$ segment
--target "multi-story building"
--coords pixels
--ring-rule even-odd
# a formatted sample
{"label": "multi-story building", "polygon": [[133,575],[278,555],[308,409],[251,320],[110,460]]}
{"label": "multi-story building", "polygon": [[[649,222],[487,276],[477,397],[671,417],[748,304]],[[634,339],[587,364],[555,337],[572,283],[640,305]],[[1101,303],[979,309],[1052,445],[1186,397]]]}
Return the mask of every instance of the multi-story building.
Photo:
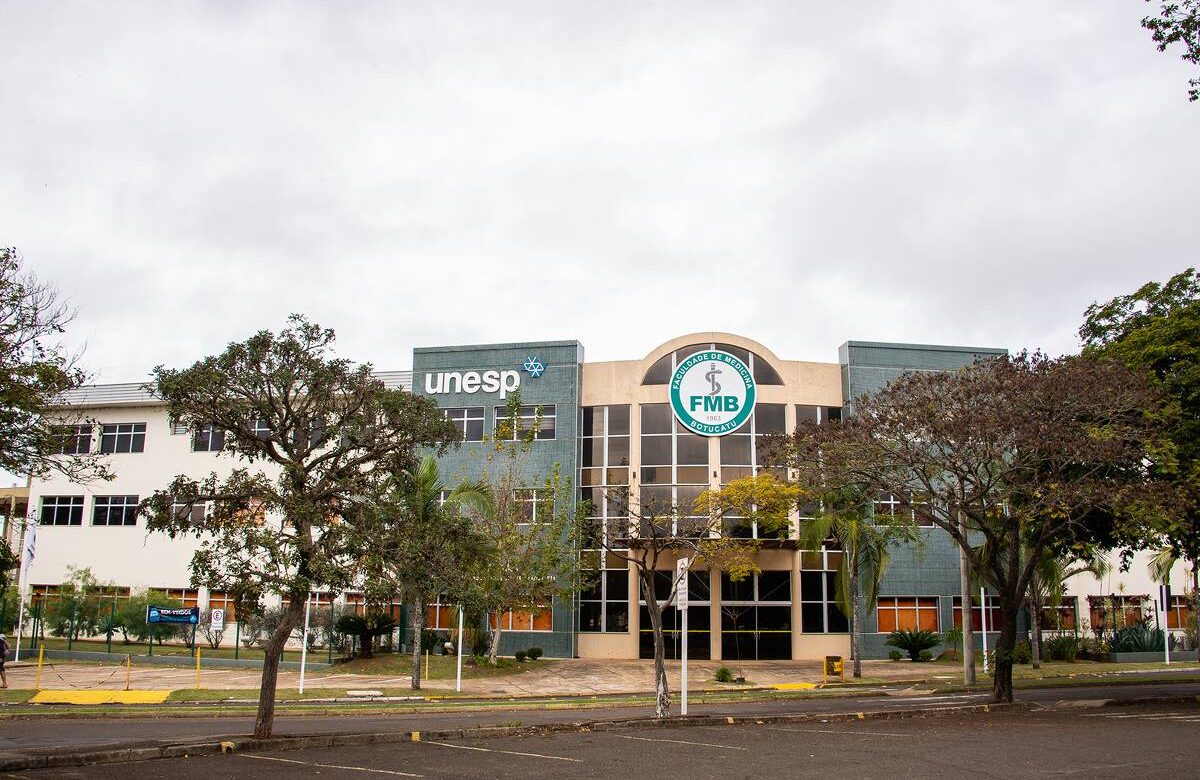
{"label": "multi-story building", "polygon": [[[556,467],[576,478],[580,497],[587,500],[596,519],[613,528],[629,518],[607,495],[627,492],[635,504],[673,504],[686,511],[701,492],[764,469],[761,444],[768,434],[790,431],[803,419],[823,423],[850,412],[847,400],[876,390],[904,372],[954,370],[1005,350],[947,346],[846,342],[836,363],[784,360],[756,341],[726,333],[697,333],[667,341],[643,356],[621,361],[586,362],[579,342],[563,341],[420,348],[414,351],[412,370],[380,373],[386,384],[431,397],[463,431],[463,444],[439,460],[448,482],[489,469],[487,441],[506,412],[506,398],[519,388],[525,416],[539,428],[523,466],[530,484]],[[149,587],[168,591],[189,605],[229,607],[227,595],[189,587],[188,564],[197,542],[147,533],[135,509],[139,501],[180,474],[228,473],[238,462],[221,452],[220,435],[173,426],[162,404],[138,383],[87,387],[65,400],[99,422],[77,430],[77,448],[108,453],[115,480],[81,486],[56,477],[32,482],[28,503],[39,524],[37,556],[25,580],[37,591],[48,591],[67,577],[69,567],[88,567],[119,594]],[[834,603],[834,577],[840,554],[836,549],[801,551],[794,533],[764,540],[758,555],[759,575],[737,582],[721,572],[698,569],[689,573],[689,656],[716,659],[804,659],[848,653],[847,621]],[[633,572],[617,557],[597,554],[603,568],[594,585],[572,600],[499,616],[505,630],[505,651],[538,644],[551,656],[634,658],[652,654],[648,621]],[[883,656],[886,633],[900,626],[944,631],[960,622],[958,554],[947,534],[929,527],[923,552],[897,549],[865,626],[864,656]],[[451,611],[436,603],[427,614],[431,628],[448,628]],[[681,642],[672,609],[665,616],[673,656]],[[899,511],[889,496],[879,496],[875,512]],[[756,538],[759,529],[742,525],[728,532]],[[536,518],[538,495],[530,491],[530,515]],[[976,602],[974,627],[983,615]]]}

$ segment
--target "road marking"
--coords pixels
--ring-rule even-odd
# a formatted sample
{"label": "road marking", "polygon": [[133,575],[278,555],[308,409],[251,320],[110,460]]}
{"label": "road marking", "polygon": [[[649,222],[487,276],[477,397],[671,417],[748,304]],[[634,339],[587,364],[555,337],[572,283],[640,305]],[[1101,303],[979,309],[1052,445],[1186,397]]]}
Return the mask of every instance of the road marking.
{"label": "road marking", "polygon": [[709,747],[745,751],[749,749],[745,747],[722,745],[720,744],[658,738],[649,738],[615,734],[614,736],[625,739],[641,741],[670,743]]}
{"label": "road marking", "polygon": [[393,770],[380,769],[356,766],[346,766],[304,761],[275,757],[246,754],[237,754],[242,758],[272,761],[323,768],[333,768],[347,770],[417,778],[425,777],[422,775]]}
{"label": "road marking", "polygon": [[461,745],[432,741],[422,741],[421,744],[426,745],[436,745],[451,748],[504,754],[521,756],[542,758],[579,763],[583,762],[579,759],[543,754],[503,750]]}
{"label": "road marking", "polygon": [[1164,719],[1191,718],[1200,717],[1200,713],[1189,713],[1159,712],[1157,713],[1110,714],[1109,713],[1093,714],[1086,714],[1085,717],[1103,717],[1117,719]]}
{"label": "road marking", "polygon": [[813,729],[804,729],[773,727],[766,727],[768,730],[799,733],[817,733],[847,735],[882,736],[899,737],[910,736],[905,734],[884,732],[864,731],[855,729],[849,730]]}

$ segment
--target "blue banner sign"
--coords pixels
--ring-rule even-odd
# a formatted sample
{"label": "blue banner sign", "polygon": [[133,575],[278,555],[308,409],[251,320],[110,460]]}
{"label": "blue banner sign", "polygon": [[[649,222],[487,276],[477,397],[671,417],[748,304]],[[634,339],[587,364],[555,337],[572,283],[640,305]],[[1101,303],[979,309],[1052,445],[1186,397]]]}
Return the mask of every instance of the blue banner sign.
{"label": "blue banner sign", "polygon": [[186,624],[195,625],[199,623],[199,607],[185,608],[164,608],[151,605],[147,607],[147,624]]}

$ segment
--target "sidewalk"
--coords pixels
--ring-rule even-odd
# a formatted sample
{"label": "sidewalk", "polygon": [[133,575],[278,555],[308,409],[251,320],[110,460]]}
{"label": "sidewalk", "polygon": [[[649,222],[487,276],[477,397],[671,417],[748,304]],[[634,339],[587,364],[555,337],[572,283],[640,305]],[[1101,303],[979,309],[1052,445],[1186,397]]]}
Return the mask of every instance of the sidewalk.
{"label": "sidewalk", "polygon": [[[530,670],[518,674],[463,680],[463,693],[482,696],[592,695],[649,692],[654,688],[652,660],[563,659],[531,663]],[[746,687],[714,683],[715,670],[726,665],[753,686],[822,682],[820,661],[755,661],[747,662],[689,661],[689,691]],[[122,666],[57,661],[44,664],[41,683],[42,689],[71,689],[124,690],[127,670]],[[195,687],[195,669],[134,664],[130,677],[130,688],[141,690],[175,690]],[[305,677],[306,688],[408,688],[409,676],[381,676],[310,670]],[[262,675],[258,669],[205,669],[201,673],[201,687],[208,689],[257,689]],[[912,665],[883,661],[867,661],[863,663],[865,677],[891,682],[923,678],[932,673],[941,676],[942,668],[926,666],[916,670]],[[37,663],[24,661],[6,665],[9,688],[34,689]],[[454,679],[432,679],[424,682],[426,692],[453,691]],[[299,671],[280,670],[278,688],[298,688]],[[668,661],[667,670],[672,688],[678,688],[680,662]],[[947,683],[956,679],[956,668],[944,667]]]}
{"label": "sidewalk", "polygon": [[[654,691],[652,660],[559,659],[535,662],[523,673],[463,680],[463,694],[484,697],[522,697],[642,694]],[[787,684],[823,682],[820,661],[693,661],[689,663],[689,690],[744,690],[747,686],[764,687]],[[126,673],[124,666],[58,662],[45,664],[40,685],[44,689],[124,690]],[[926,682],[953,686],[961,680],[961,668],[954,664],[915,664],[882,660],[863,661],[863,677],[870,683]],[[410,677],[352,674],[330,670],[308,671],[305,680],[306,689],[408,689]],[[195,669],[134,665],[130,679],[131,690],[174,690],[195,688]],[[258,690],[261,674],[257,669],[202,669],[200,682],[203,689]],[[11,689],[35,689],[36,662],[7,665],[8,684]],[[728,666],[736,676],[744,676],[748,685],[714,683],[713,676],[720,666]],[[435,694],[454,691],[454,679],[425,680],[423,692]],[[1146,672],[1173,671],[1199,673],[1200,668],[1194,662],[1174,664],[1168,670],[1161,665],[1143,664]],[[299,682],[299,671],[280,670],[278,689],[297,689]],[[667,672],[672,691],[679,688],[680,662],[668,661]],[[1091,664],[1089,673],[1106,675],[1119,672],[1127,665]],[[1051,677],[1056,667],[1048,664],[1043,670]]]}

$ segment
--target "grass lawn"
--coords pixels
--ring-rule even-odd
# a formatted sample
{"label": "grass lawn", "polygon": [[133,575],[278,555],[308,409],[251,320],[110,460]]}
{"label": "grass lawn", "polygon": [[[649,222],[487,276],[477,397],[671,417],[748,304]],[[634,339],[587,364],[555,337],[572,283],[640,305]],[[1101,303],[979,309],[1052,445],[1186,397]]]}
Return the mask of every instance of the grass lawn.
{"label": "grass lawn", "polygon": [[[368,659],[356,659],[337,666],[337,672],[345,673],[386,676],[390,675],[405,676],[411,673],[412,658],[410,654],[378,653]],[[485,664],[475,666],[473,657],[464,657],[462,674],[464,679],[504,676],[524,673],[534,669],[541,669],[554,664],[552,660],[527,661],[519,664],[513,658],[498,658],[495,668]],[[429,674],[424,673],[426,659],[422,658],[423,678],[433,680],[455,679],[456,673],[456,656],[430,655],[428,659]]]}

